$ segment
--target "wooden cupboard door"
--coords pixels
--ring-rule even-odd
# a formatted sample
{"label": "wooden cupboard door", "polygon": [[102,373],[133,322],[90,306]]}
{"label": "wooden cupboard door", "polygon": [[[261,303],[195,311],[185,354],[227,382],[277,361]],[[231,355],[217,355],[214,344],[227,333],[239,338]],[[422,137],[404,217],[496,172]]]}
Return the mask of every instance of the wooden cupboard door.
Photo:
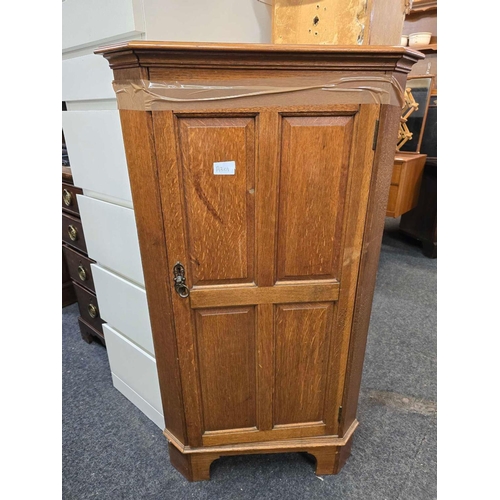
{"label": "wooden cupboard door", "polygon": [[376,105],[342,105],[309,112],[273,109],[242,113],[178,114],[163,111],[153,113],[156,149],[169,268],[182,263],[190,296],[184,299],[176,293],[172,279],[172,298],[188,436],[190,446],[212,445],[336,434],[338,430],[338,413],[341,403],[356,279],[373,154],[373,136],[379,109]]}

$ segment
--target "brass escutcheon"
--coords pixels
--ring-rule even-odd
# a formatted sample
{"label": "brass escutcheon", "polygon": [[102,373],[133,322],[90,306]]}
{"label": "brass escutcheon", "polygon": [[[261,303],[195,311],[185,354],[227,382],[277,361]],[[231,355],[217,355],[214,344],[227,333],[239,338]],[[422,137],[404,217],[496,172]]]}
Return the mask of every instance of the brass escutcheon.
{"label": "brass escutcheon", "polygon": [[183,265],[178,261],[174,266],[173,270],[174,280],[174,288],[178,295],[182,298],[187,298],[190,293],[189,289],[186,285],[185,274],[185,270]]}

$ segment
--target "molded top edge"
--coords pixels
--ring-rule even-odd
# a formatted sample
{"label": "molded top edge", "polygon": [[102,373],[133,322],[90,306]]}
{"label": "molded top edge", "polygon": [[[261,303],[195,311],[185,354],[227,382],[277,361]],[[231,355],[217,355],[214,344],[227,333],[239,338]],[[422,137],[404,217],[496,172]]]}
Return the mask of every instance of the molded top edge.
{"label": "molded top edge", "polygon": [[323,45],[305,44],[273,44],[229,43],[189,42],[181,42],[134,40],[100,47],[93,52],[97,54],[105,54],[127,50],[167,51],[204,52],[215,54],[219,52],[232,52],[239,53],[244,52],[256,54],[263,54],[268,53],[290,55],[303,53],[341,55],[361,55],[386,56],[394,55],[395,57],[404,55],[409,56],[417,60],[426,57],[421,53],[408,47],[394,46]]}

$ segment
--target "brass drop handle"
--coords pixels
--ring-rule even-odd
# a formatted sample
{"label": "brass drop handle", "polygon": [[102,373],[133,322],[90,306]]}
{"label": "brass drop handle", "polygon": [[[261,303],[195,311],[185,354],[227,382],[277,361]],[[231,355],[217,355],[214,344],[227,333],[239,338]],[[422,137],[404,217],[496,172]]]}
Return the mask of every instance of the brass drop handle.
{"label": "brass drop handle", "polygon": [[88,308],[88,312],[91,318],[95,319],[98,315],[98,309],[95,305],[91,304],[89,304],[87,310]]}
{"label": "brass drop handle", "polygon": [[179,261],[173,266],[174,284],[174,288],[178,295],[182,298],[186,298],[190,295],[189,289],[185,283],[185,270],[183,265]]}
{"label": "brass drop handle", "polygon": [[63,192],[63,201],[66,206],[71,206],[73,202],[73,197],[71,192],[66,189],[64,189]]}
{"label": "brass drop handle", "polygon": [[81,265],[79,265],[78,268],[78,275],[81,280],[81,281],[85,281],[87,278],[87,276],[85,268]]}
{"label": "brass drop handle", "polygon": [[68,228],[68,234],[70,238],[72,241],[76,241],[78,238],[78,233],[77,228],[72,225],[69,225]]}

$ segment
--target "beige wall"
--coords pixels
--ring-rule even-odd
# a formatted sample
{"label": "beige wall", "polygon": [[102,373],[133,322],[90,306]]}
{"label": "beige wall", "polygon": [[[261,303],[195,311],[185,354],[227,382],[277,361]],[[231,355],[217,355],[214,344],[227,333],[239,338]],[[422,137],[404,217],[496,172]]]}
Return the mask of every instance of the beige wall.
{"label": "beige wall", "polygon": [[271,43],[271,6],[257,0],[144,0],[146,32],[146,39],[153,40],[225,42]]}

